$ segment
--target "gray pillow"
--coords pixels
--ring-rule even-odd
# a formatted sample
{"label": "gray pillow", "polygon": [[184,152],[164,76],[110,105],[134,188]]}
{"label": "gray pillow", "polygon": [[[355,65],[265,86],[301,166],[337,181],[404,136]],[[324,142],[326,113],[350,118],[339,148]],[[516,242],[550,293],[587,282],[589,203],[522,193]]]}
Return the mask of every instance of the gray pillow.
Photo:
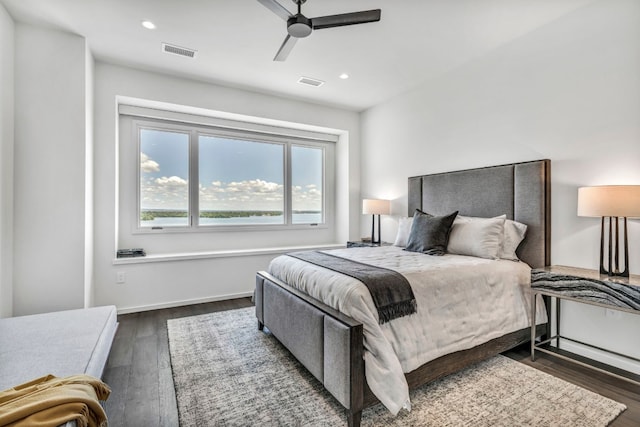
{"label": "gray pillow", "polygon": [[453,223],[459,211],[445,216],[434,216],[416,209],[414,216],[408,241],[405,250],[415,252],[419,252],[431,255],[445,255],[450,232]]}

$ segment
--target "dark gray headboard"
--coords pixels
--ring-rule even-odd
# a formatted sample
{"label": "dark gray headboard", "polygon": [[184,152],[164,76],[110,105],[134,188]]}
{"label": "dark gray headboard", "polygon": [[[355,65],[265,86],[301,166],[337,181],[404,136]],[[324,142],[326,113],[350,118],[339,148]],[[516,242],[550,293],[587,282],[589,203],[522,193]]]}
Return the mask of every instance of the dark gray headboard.
{"label": "dark gray headboard", "polygon": [[412,217],[417,207],[434,215],[443,215],[458,210],[460,215],[484,217],[490,217],[506,214],[508,218],[527,224],[528,228],[526,237],[517,250],[519,258],[533,267],[542,267],[550,264],[550,160],[534,161],[412,177],[409,178],[408,214]]}

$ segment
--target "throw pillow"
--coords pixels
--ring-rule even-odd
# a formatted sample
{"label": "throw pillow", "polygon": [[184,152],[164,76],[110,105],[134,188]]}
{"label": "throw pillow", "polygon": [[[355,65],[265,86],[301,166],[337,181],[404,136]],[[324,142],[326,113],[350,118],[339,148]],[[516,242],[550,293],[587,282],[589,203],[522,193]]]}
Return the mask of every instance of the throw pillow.
{"label": "throw pillow", "polygon": [[405,250],[415,252],[419,252],[431,255],[445,255],[451,227],[458,211],[445,216],[435,216],[416,210],[414,216],[408,241]]}
{"label": "throw pillow", "polygon": [[504,232],[502,244],[499,252],[498,257],[502,259],[515,260],[519,260],[516,253],[517,248],[524,239],[526,235],[527,225],[516,221],[507,219],[504,224]]}
{"label": "throw pillow", "polygon": [[406,247],[410,233],[413,221],[413,217],[401,217],[399,220],[398,229],[395,241],[393,246]]}
{"label": "throw pillow", "polygon": [[467,217],[469,220],[455,220],[452,226],[447,249],[449,253],[492,259],[498,258],[503,236],[504,218],[477,218]]}

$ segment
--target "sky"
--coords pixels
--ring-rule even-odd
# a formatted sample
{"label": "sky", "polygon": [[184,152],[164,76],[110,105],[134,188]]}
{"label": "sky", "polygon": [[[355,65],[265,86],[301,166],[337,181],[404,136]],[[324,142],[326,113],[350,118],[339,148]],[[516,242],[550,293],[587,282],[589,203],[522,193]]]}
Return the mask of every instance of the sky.
{"label": "sky", "polygon": [[[259,142],[200,135],[198,144],[199,156],[199,201],[201,210],[284,210],[284,156],[286,148],[284,144]],[[189,134],[150,129],[141,129],[140,139],[141,209],[167,209],[188,210]],[[292,146],[292,210],[322,210],[322,149],[299,146]]]}

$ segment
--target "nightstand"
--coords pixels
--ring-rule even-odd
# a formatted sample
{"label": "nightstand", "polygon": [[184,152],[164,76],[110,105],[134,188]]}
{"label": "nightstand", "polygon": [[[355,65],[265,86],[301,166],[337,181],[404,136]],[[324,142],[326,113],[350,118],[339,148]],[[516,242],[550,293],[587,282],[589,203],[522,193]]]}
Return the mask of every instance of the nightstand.
{"label": "nightstand", "polygon": [[377,243],[373,243],[369,241],[348,241],[347,244],[347,248],[362,247],[373,247],[384,246],[388,246],[391,244],[387,242]]}
{"label": "nightstand", "polygon": [[[545,346],[556,340],[556,349],[560,347],[560,340],[570,341],[640,363],[640,359],[601,348],[586,343],[562,336],[560,328],[560,313],[562,300],[567,300],[640,315],[640,275],[632,275],[628,278],[614,277],[599,274],[597,270],[586,269],[562,266],[550,266],[542,269],[533,269],[531,275],[531,287],[532,299],[531,316],[532,320],[531,343],[531,359],[535,362],[535,352],[540,351],[582,365],[635,384],[640,385],[640,381],[635,378],[630,378],[624,375],[622,371],[615,369],[619,373],[584,362],[560,353],[551,347]],[[556,321],[555,330],[555,335],[539,343],[535,343],[536,307],[536,298],[538,294],[555,298]]]}

